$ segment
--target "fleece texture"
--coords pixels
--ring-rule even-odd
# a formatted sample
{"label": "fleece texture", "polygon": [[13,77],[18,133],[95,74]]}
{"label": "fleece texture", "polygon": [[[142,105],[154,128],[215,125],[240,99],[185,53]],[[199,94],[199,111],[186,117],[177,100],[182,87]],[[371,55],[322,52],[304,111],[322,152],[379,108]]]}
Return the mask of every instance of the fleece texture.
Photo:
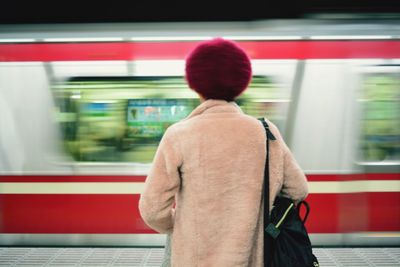
{"label": "fleece texture", "polygon": [[[202,267],[223,266],[263,266],[263,212],[262,189],[266,152],[266,143],[265,131],[262,125],[257,119],[247,115],[233,102],[210,99],[201,104],[185,119],[169,127],[161,141],[145,184],[145,188],[138,205],[143,219],[151,228],[161,233],[171,234],[171,266],[181,267],[196,266]],[[270,210],[277,193],[297,201],[304,199],[308,193],[307,179],[284,142],[276,126],[267,120],[277,140],[270,142]]]}

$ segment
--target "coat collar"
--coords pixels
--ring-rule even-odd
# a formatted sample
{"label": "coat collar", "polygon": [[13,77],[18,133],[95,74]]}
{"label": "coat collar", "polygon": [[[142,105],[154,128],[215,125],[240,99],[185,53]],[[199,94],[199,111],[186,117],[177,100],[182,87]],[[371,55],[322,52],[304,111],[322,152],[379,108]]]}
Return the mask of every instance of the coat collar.
{"label": "coat collar", "polygon": [[239,106],[233,101],[227,102],[229,101],[224,100],[214,99],[208,99],[195,108],[189,115],[186,119],[188,119],[197,116],[201,114],[210,113],[243,113],[243,112]]}

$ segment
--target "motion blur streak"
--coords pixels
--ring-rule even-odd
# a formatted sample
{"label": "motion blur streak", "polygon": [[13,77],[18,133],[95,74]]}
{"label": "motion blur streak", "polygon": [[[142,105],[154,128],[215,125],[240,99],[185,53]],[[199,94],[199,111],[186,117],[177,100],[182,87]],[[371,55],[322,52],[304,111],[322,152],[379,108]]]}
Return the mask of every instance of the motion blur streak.
{"label": "motion blur streak", "polygon": [[254,75],[247,91],[236,102],[246,114],[256,117],[266,116],[275,123],[309,179],[311,213],[306,225],[314,245],[400,245],[400,23],[396,21],[369,22],[294,20],[247,23],[219,23],[128,25],[84,25],[0,26],[0,245],[41,245],[163,245],[163,238],[147,227],[139,215],[138,203],[145,179],[161,137],[169,126],[187,116],[199,103],[196,94],[187,87],[184,76],[184,60],[189,51],[204,39],[221,36],[238,41],[251,57]]}

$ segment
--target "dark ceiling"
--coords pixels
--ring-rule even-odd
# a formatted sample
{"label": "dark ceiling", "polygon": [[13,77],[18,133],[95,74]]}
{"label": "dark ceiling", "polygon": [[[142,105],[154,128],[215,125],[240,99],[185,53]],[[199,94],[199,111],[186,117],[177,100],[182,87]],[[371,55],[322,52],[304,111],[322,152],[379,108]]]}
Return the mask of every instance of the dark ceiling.
{"label": "dark ceiling", "polygon": [[335,14],[342,13],[359,15],[392,14],[400,13],[400,0],[294,0],[290,1],[286,0],[244,0],[218,1],[200,0],[196,1],[168,0],[144,0],[138,1],[134,0],[126,1],[108,0],[92,2],[50,1],[46,4],[34,1],[9,0],[0,4],[0,23],[4,24],[63,23],[89,23],[112,22],[147,22],[202,21],[245,21],[266,19],[293,18],[303,18],[317,14]]}

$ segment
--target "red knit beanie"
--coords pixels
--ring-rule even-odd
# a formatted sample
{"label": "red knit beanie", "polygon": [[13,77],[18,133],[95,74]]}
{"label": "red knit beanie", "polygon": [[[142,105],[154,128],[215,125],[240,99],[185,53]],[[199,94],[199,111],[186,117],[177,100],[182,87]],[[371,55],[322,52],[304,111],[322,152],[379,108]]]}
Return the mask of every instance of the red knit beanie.
{"label": "red knit beanie", "polygon": [[189,87],[206,99],[221,99],[231,101],[241,94],[247,87],[251,79],[252,73],[250,60],[246,53],[235,43],[221,38],[217,38],[210,41],[204,42],[198,45],[189,55],[186,60],[186,77]]}

